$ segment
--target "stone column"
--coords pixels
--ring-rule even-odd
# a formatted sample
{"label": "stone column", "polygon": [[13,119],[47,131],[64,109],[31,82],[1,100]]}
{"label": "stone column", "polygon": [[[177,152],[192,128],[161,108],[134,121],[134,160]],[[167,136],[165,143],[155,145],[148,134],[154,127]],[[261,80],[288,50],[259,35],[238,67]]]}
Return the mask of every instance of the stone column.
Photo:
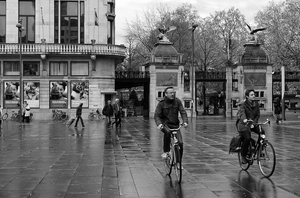
{"label": "stone column", "polygon": [[232,69],[231,67],[226,67],[226,82],[227,80],[226,87],[226,113],[226,117],[231,117],[232,115],[232,72],[233,74]]}

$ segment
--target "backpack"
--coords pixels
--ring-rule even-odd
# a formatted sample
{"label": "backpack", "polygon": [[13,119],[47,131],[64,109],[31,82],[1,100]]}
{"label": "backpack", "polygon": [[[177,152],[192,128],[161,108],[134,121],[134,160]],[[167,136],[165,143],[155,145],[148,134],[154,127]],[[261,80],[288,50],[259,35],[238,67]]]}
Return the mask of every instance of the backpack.
{"label": "backpack", "polygon": [[241,138],[241,137],[242,136],[238,135],[233,137],[232,138],[230,142],[229,149],[229,154],[232,152],[237,152],[241,150],[240,144]]}

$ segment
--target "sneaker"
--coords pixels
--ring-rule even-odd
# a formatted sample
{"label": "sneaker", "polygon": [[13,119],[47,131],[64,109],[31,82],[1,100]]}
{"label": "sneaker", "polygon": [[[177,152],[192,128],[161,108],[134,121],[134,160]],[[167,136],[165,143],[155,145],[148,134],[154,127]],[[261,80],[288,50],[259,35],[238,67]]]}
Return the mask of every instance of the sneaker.
{"label": "sneaker", "polygon": [[163,153],[161,156],[163,159],[166,159],[168,155],[168,152]]}
{"label": "sneaker", "polygon": [[82,126],[82,128],[85,128],[85,126]]}
{"label": "sneaker", "polygon": [[74,126],[74,128],[77,128],[77,126]]}
{"label": "sneaker", "polygon": [[242,164],[247,164],[248,162],[248,161],[245,156],[242,156]]}

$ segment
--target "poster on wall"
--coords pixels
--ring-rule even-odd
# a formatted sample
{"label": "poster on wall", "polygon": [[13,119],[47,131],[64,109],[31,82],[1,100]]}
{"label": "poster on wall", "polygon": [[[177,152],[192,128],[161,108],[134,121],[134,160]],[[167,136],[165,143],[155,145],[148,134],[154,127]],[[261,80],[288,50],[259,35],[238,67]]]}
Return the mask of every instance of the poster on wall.
{"label": "poster on wall", "polygon": [[85,107],[88,108],[89,106],[89,81],[71,81],[71,108],[77,108],[80,103],[84,103],[83,104],[84,109]]}
{"label": "poster on wall", "polygon": [[68,82],[66,81],[50,81],[50,98],[49,102],[50,104],[50,108],[67,108],[68,100]]}
{"label": "poster on wall", "polygon": [[18,104],[20,100],[20,85],[19,81],[4,81],[4,107],[7,108],[19,108]]}
{"label": "poster on wall", "polygon": [[40,94],[40,82],[34,81],[24,81],[24,101],[28,101],[27,102],[31,108],[39,108]]}

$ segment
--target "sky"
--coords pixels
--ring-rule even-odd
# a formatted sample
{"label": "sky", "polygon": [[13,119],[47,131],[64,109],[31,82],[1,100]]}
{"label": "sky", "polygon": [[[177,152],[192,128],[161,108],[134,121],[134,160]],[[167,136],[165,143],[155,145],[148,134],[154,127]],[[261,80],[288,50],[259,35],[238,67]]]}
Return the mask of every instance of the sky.
{"label": "sky", "polygon": [[[126,34],[125,30],[128,22],[134,21],[136,19],[136,15],[145,11],[150,7],[156,7],[161,4],[166,4],[173,9],[185,3],[192,4],[198,11],[199,17],[204,17],[209,16],[210,13],[214,13],[216,11],[228,10],[229,8],[234,7],[240,10],[240,11],[245,17],[248,24],[254,24],[254,17],[257,12],[261,10],[269,4],[270,0],[115,0],[116,6],[116,40],[117,45],[126,43],[124,37]],[[278,2],[283,0],[272,0]]]}

